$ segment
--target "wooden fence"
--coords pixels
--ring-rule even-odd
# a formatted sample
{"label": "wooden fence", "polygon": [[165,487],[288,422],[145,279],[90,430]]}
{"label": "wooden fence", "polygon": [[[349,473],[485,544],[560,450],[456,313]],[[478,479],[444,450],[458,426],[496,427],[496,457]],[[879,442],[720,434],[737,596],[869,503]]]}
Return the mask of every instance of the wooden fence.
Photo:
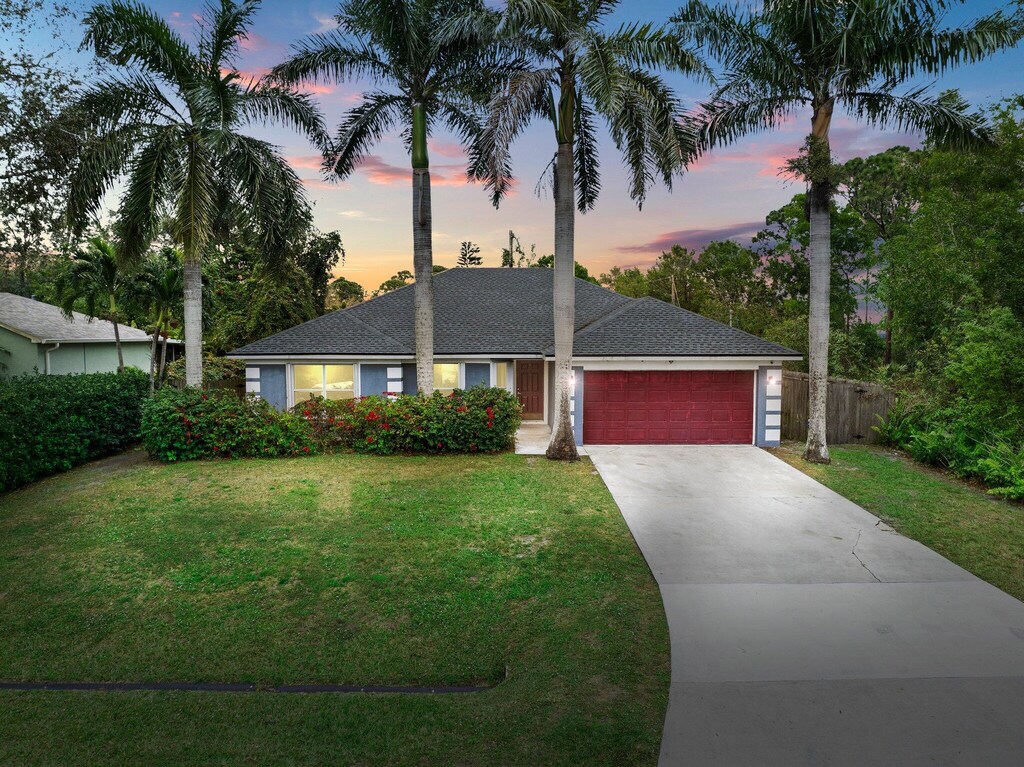
{"label": "wooden fence", "polygon": [[[877,384],[841,379],[830,378],[828,386],[827,429],[827,440],[829,444],[876,444],[881,440],[873,427],[885,419],[895,400],[895,392]],[[782,439],[802,441],[806,439],[807,431],[809,388],[809,376],[803,373],[783,371],[782,425]]]}

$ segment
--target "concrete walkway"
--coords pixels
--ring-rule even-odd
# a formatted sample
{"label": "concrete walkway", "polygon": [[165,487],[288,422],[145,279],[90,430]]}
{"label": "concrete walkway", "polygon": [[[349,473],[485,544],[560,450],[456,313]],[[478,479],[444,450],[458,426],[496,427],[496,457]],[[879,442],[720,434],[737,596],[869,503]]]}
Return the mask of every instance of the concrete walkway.
{"label": "concrete walkway", "polygon": [[971,765],[995,767],[1024,765],[1024,604],[980,580],[920,544],[895,534],[875,517],[764,451],[751,447],[620,447],[589,447],[589,453],[611,491],[661,587],[670,626],[672,653],[672,684],[661,754],[661,765],[742,767]]}

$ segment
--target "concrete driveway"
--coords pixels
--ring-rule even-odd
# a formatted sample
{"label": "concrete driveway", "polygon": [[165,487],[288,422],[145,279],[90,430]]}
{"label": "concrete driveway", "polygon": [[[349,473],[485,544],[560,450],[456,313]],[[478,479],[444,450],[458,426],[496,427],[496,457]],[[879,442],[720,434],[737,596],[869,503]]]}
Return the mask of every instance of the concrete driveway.
{"label": "concrete driveway", "polygon": [[751,447],[615,447],[588,447],[591,457],[610,489],[661,587],[671,632],[672,684],[660,764],[666,765],[742,767],[971,765],[994,767],[1024,764],[1024,605],[915,542],[894,533],[872,515],[762,450]]}

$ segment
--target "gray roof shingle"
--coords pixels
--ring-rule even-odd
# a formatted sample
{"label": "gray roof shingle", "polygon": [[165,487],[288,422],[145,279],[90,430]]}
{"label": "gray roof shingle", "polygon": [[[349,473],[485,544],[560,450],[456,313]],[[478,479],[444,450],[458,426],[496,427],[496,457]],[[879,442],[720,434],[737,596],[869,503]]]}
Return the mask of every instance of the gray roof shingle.
{"label": "gray roof shingle", "polygon": [[[435,301],[435,355],[551,355],[553,342],[552,269],[456,268],[439,273],[434,279]],[[795,352],[655,299],[631,299],[583,280],[576,279],[576,356],[798,356]],[[405,356],[414,355],[413,286],[408,286],[348,309],[337,311],[235,350],[232,357],[346,355],[373,356]]]}
{"label": "gray roof shingle", "polygon": [[[0,325],[39,341],[56,342],[89,342],[114,341],[114,327],[112,323],[76,312],[69,319],[59,307],[14,294],[3,292],[0,296]],[[119,325],[119,333],[122,342],[136,342],[151,341],[151,336],[143,331],[129,326]]]}

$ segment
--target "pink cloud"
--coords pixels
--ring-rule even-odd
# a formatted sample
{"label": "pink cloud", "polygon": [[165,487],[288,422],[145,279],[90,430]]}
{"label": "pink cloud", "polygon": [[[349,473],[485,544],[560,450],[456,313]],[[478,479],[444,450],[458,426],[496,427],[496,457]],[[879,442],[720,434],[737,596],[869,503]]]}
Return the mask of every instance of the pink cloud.
{"label": "pink cloud", "polygon": [[[367,180],[374,184],[385,185],[404,185],[409,183],[411,179],[411,168],[404,166],[397,166],[386,162],[379,155],[368,155],[358,163],[358,169],[365,174]],[[465,165],[460,164],[440,164],[432,165],[430,169],[431,179],[431,184],[435,186],[462,186],[471,183],[466,177]]]}
{"label": "pink cloud", "polygon": [[285,158],[290,165],[296,169],[311,170],[318,171],[322,168],[323,158],[319,155],[306,155],[302,156],[288,156]]}
{"label": "pink cloud", "polygon": [[465,160],[466,154],[462,145],[456,142],[439,140],[431,142],[430,147],[431,152],[438,155],[454,159]]}
{"label": "pink cloud", "polygon": [[674,244],[698,251],[710,242],[729,239],[749,239],[764,226],[763,220],[733,224],[716,228],[676,230],[658,235],[656,239],[639,245],[620,246],[615,249],[623,253],[642,253],[659,254],[670,250]]}

